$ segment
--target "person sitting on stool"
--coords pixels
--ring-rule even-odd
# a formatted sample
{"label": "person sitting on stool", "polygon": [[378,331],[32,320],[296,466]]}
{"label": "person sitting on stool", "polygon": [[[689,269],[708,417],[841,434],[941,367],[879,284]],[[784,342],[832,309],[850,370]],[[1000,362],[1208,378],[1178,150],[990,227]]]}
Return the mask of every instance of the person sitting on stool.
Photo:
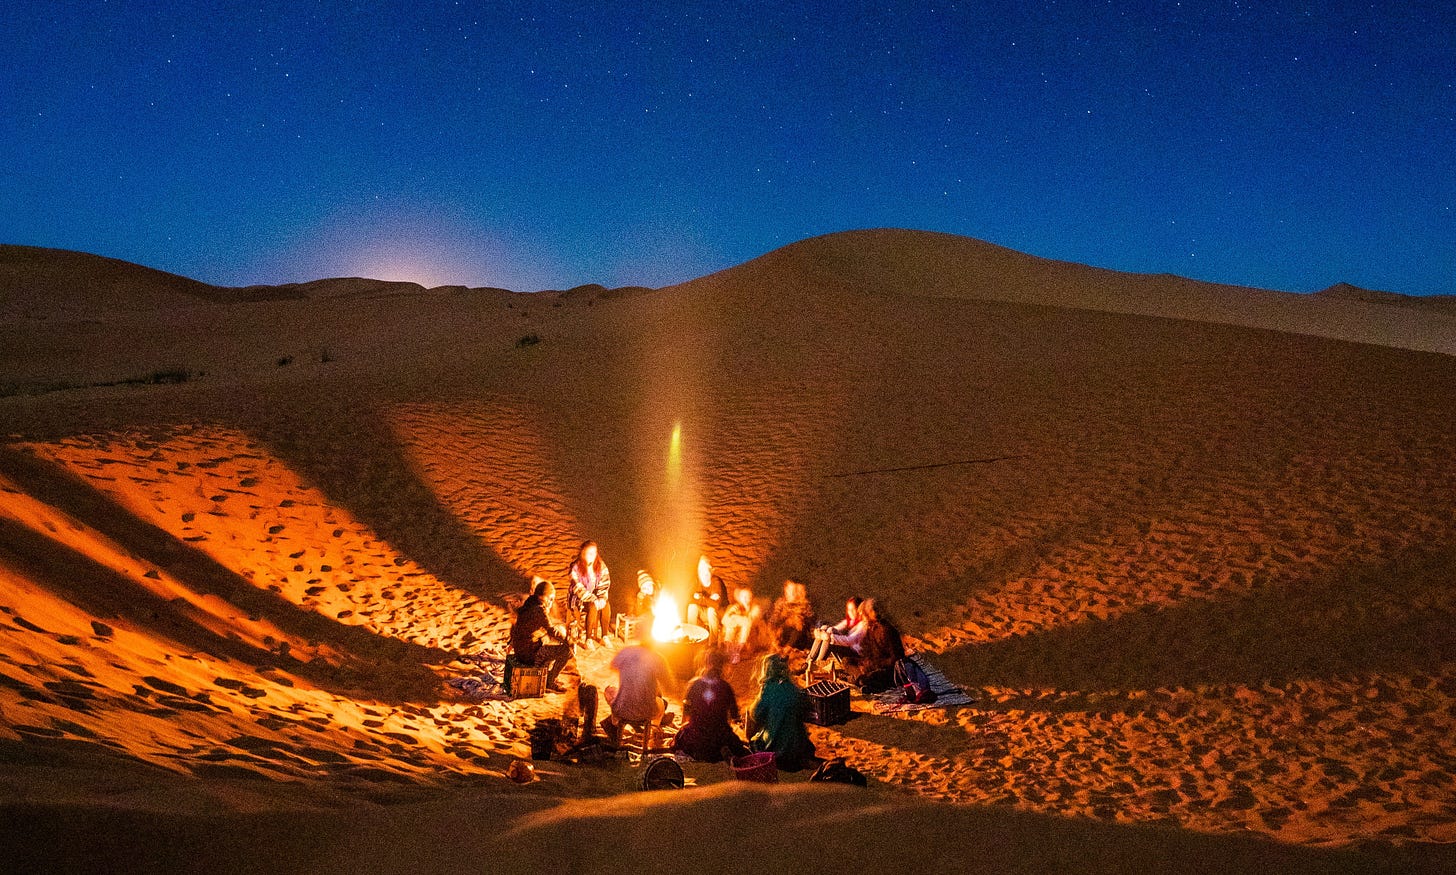
{"label": "person sitting on stool", "polygon": [[510,634],[511,649],[517,662],[530,666],[547,668],[546,686],[553,692],[562,692],[566,688],[558,684],[557,675],[573,658],[574,650],[567,638],[567,629],[561,625],[552,626],[549,616],[555,602],[555,586],[548,581],[542,580],[535,584],[531,594],[520,607]]}
{"label": "person sitting on stool", "polygon": [[618,652],[611,661],[611,668],[618,673],[618,684],[606,687],[604,694],[611,712],[604,724],[610,745],[618,745],[624,725],[661,723],[664,727],[670,724],[673,716],[667,710],[666,694],[677,683],[664,657],[653,648],[650,623],[640,623],[634,630],[636,642]]}

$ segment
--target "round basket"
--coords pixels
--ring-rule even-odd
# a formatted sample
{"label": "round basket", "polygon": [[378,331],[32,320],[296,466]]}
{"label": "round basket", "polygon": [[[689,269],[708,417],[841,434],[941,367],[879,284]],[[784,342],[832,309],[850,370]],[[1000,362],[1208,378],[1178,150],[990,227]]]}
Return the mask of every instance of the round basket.
{"label": "round basket", "polygon": [[730,766],[736,780],[766,783],[777,783],[777,774],[776,753],[770,751],[753,753],[742,757],[738,757],[730,759]]}

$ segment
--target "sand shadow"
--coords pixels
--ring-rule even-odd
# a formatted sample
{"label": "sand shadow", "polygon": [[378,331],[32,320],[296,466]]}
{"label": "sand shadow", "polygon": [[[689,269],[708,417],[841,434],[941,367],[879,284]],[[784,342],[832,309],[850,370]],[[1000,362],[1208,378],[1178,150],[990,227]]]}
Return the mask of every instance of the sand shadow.
{"label": "sand shadow", "polygon": [[950,649],[933,659],[960,683],[1024,688],[1153,690],[1230,683],[1254,685],[1368,672],[1411,674],[1434,671],[1456,661],[1456,600],[1449,588],[1449,570],[1456,561],[1456,548],[1408,550],[1387,561],[1329,571],[1318,578],[1270,583],[1246,594],[1187,600],[1166,608],[1145,607],[1111,619],[1070,624],[1027,635]]}
{"label": "sand shadow", "polygon": [[[382,637],[361,626],[351,625],[306,610],[234,573],[207,554],[140,519],[96,489],[48,463],[12,449],[0,448],[0,470],[28,493],[96,530],[141,560],[163,569],[194,593],[219,597],[242,613],[263,617],[283,632],[306,641],[325,642],[366,663],[388,661],[391,676],[419,689],[434,689],[437,681],[424,664],[448,661],[454,655],[414,643]],[[361,691],[340,689],[331,666],[301,661],[210,631],[184,615],[168,600],[144,589],[123,574],[21,524],[0,518],[0,546],[10,554],[8,562],[68,601],[104,617],[122,614],[189,648],[224,655],[261,668],[281,667],[322,687],[343,694]]]}
{"label": "sand shadow", "polygon": [[828,856],[847,854],[872,872],[901,870],[999,873],[1274,872],[1297,874],[1450,871],[1451,849],[1428,846],[1328,849],[1294,846],[1252,836],[1203,834],[1164,826],[1127,825],[999,809],[911,803],[880,797],[870,801],[844,795],[861,791],[771,793],[728,786],[620,800],[621,804],[596,806],[488,796],[417,806],[370,806],[349,812],[311,810],[227,815],[166,814],[84,805],[10,804],[0,814],[6,825],[0,851],[19,871],[82,871],[121,858],[136,872],[251,872],[462,871],[461,860],[484,860],[499,871],[564,871],[680,873],[689,859],[692,872],[739,872],[746,866],[745,849],[757,860],[773,860],[781,872],[822,869]]}
{"label": "sand shadow", "polygon": [[255,421],[234,424],[319,491],[332,505],[345,511],[398,552],[447,585],[491,603],[499,603],[500,594],[523,589],[522,574],[487,546],[480,537],[446,508],[420,474],[408,452],[379,413],[353,408],[305,412],[279,407],[263,414]]}

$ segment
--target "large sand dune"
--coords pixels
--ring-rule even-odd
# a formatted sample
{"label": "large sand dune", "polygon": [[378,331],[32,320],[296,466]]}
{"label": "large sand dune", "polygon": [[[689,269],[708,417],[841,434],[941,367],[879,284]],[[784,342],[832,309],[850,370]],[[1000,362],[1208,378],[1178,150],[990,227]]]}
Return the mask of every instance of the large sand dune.
{"label": "large sand dune", "polygon": [[[678,854],[736,871],[738,845],[786,857],[791,870],[848,841],[874,863],[902,859],[910,829],[928,862],[969,871],[1308,871],[1443,868],[1456,833],[1455,461],[1456,329],[1439,309],[1239,289],[1060,264],[945,235],[875,230],[808,240],[724,272],[668,289],[535,295],[450,289],[195,304],[162,283],[99,315],[10,318],[1,325],[0,405],[0,790],[9,858],[60,870],[118,852],[142,869],[224,858],[223,869],[539,869],[557,853],[587,868],[675,869]],[[864,794],[790,785],[770,794],[725,785],[722,766],[690,767],[700,791],[632,796],[629,768],[552,766],[529,788],[502,778],[532,722],[570,707],[566,697],[475,704],[451,698],[441,683],[500,646],[525,575],[556,577],[581,537],[595,537],[621,582],[639,567],[666,570],[674,547],[700,546],[724,575],[769,596],[786,576],[803,579],[826,614],[851,593],[883,597],[920,650],[981,699],[975,707],[856,719],[814,734],[822,749],[848,755],[876,784]],[[194,375],[179,385],[100,385],[171,365]],[[683,433],[683,471],[671,485],[664,466],[674,425]],[[600,681],[606,653],[581,659],[582,674]]]}

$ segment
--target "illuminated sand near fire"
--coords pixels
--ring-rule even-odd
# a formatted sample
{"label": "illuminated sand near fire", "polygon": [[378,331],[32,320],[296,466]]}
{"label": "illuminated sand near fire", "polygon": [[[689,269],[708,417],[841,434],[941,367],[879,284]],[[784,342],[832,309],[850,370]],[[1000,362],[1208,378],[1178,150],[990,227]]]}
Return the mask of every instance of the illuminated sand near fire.
{"label": "illuminated sand near fire", "polygon": [[[1456,517],[1456,321],[1447,313],[1126,276],[1032,259],[953,238],[886,232],[813,240],[715,276],[658,292],[522,296],[448,289],[185,306],[158,293],[163,309],[7,318],[4,364],[18,394],[0,400],[0,783],[12,859],[63,868],[123,848],[142,869],[214,856],[236,871],[269,868],[250,842],[273,848],[282,869],[535,867],[560,856],[584,866],[674,870],[661,844],[688,844],[732,870],[735,842],[801,865],[850,840],[872,861],[895,860],[904,823],[932,837],[925,865],[980,871],[1339,869],[1449,862],[1437,844],[1456,840]],[[560,713],[575,696],[477,704],[454,699],[442,681],[475,670],[464,658],[500,649],[526,575],[557,578],[582,537],[597,539],[625,597],[637,567],[659,568],[695,538],[723,576],[769,597],[786,576],[805,580],[824,614],[852,593],[883,597],[916,646],[981,699],[975,707],[857,718],[813,733],[821,751],[843,754],[874,780],[869,793],[788,784],[773,791],[732,786],[722,765],[689,768],[700,790],[635,795],[631,767],[547,765],[527,788],[503,778],[535,720]],[[180,385],[86,387],[173,365],[208,373]],[[605,651],[580,660],[588,680],[606,681]],[[669,477],[674,426],[682,472]]]}

